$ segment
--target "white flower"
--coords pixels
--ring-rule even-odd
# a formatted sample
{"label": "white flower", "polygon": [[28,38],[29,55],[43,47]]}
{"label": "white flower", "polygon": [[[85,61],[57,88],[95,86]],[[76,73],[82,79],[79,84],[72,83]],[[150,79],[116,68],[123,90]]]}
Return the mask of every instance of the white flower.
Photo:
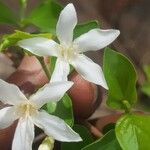
{"label": "white flower", "polygon": [[77,18],[76,11],[73,5],[74,4],[68,4],[62,11],[59,17],[58,23],[57,24],[56,31],[57,37],[60,43],[61,44],[59,44],[52,40],[44,38],[39,37],[28,39],[23,40],[18,42],[18,45],[23,48],[39,56],[54,56],[58,57],[54,71],[53,75],[52,76],[51,81],[54,81],[67,80],[67,76],[69,73],[69,64],[71,64],[82,77],[87,80],[94,83],[102,86],[107,89],[108,88],[101,68],[100,66],[96,64],[90,59],[81,53],[92,50],[95,51],[101,49],[105,47],[111,43],[117,38],[120,33],[119,30],[112,30],[114,29],[106,30],[102,30],[97,28],[93,29],[86,33],[73,40],[73,31],[75,27],[77,24]]}
{"label": "white flower", "polygon": [[56,101],[60,100],[66,91],[71,87],[73,83],[68,81],[60,82],[54,82],[46,85],[29,98],[29,100],[26,98],[24,94],[20,91],[18,87],[12,84],[10,84],[0,79],[0,100],[4,103],[11,105],[0,110],[0,127],[1,129],[5,128],[9,126],[17,119],[19,119],[18,122],[15,133],[12,146],[12,150],[32,150],[32,144],[34,137],[34,124],[40,128],[44,130],[44,131],[47,135],[52,137],[57,140],[62,141],[70,142],[73,141],[81,141],[81,140],[80,136],[76,133],[61,119],[55,116],[51,115],[50,115],[44,111],[42,111],[38,110],[46,103],[51,100],[52,101]]}

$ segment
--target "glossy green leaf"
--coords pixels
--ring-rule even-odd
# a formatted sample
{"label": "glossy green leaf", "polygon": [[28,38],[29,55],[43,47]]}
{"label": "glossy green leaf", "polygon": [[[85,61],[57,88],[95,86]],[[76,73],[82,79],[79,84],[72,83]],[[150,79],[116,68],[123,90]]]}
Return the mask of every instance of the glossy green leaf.
{"label": "glossy green leaf", "polygon": [[13,46],[20,40],[28,38],[37,37],[41,37],[52,38],[52,34],[48,33],[38,34],[31,34],[29,33],[16,30],[15,33],[11,34],[7,34],[3,36],[0,44],[0,51],[1,51],[11,46]]}
{"label": "glossy green leaf", "polygon": [[96,28],[100,28],[99,27],[98,21],[91,21],[86,23],[80,24],[79,24],[75,27],[74,32],[74,38],[76,38],[85,33],[92,29]]}
{"label": "glossy green leaf", "polygon": [[47,106],[47,111],[51,114],[59,117],[63,119],[68,125],[73,126],[74,122],[73,112],[72,107],[72,102],[70,98],[66,93],[63,98],[57,103],[53,102],[48,103]]}
{"label": "glossy green leaf", "polygon": [[87,146],[82,149],[83,150],[122,150],[117,140],[115,135],[115,131],[114,130],[110,130],[109,132],[100,139]]}
{"label": "glossy green leaf", "polygon": [[1,10],[0,17],[0,23],[9,24],[17,25],[15,24],[17,24],[17,20],[15,15],[13,11],[2,2],[0,0],[0,12]]}
{"label": "glossy green leaf", "polygon": [[117,121],[115,132],[116,130],[116,136],[123,150],[149,150],[150,148],[150,142],[149,144],[150,136],[150,116],[146,115],[138,115],[132,114],[129,114],[125,115]]}
{"label": "glossy green leaf", "polygon": [[39,31],[46,32],[50,32],[54,34],[55,34],[55,30],[57,21],[61,10],[62,10],[62,7],[57,3],[53,0],[43,0],[39,5],[34,8],[33,9],[26,19],[26,22],[32,24],[36,26],[41,30]]}
{"label": "glossy green leaf", "polygon": [[109,89],[108,94],[107,105],[111,107],[111,108],[124,109],[130,109],[131,106],[135,103],[137,99],[136,86],[137,77],[135,69],[133,65],[129,60],[129,59],[124,56],[121,54],[110,49],[111,48],[107,48],[105,49],[104,60],[104,72],[105,76]]}
{"label": "glossy green leaf", "polygon": [[79,133],[79,134],[83,140],[84,141],[78,142],[68,142],[70,143],[66,142],[68,143],[62,143],[61,146],[61,150],[80,150],[87,145],[93,142],[93,139],[90,133],[86,127],[78,125],[75,125],[73,128],[73,130],[78,133]]}

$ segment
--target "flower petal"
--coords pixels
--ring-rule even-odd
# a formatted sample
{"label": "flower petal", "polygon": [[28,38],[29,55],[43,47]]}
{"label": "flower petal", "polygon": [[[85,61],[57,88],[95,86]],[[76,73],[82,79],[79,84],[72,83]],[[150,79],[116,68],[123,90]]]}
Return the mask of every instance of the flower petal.
{"label": "flower petal", "polygon": [[49,82],[62,81],[67,81],[67,77],[69,73],[70,69],[69,63],[68,63],[65,61],[63,61],[59,59],[57,59],[53,73],[51,77],[51,81]]}
{"label": "flower petal", "polygon": [[39,115],[34,118],[35,124],[39,127],[44,130],[47,135],[50,136],[59,141],[69,142],[74,141],[80,141],[82,140],[78,133],[74,132],[63,120],[55,116],[50,115],[43,111],[44,112],[39,112]]}
{"label": "flower petal", "polygon": [[65,93],[73,84],[74,83],[69,81],[66,81],[62,82],[54,82],[46,84],[43,88],[38,91],[33,95],[30,97],[30,101],[34,103],[38,108],[42,107],[44,104],[49,102],[50,101],[58,101],[62,98]]}
{"label": "flower petal", "polygon": [[73,30],[75,27],[77,23],[77,18],[76,11],[72,3],[71,3],[67,5],[62,11],[59,17],[59,19],[57,23],[56,29],[56,33],[58,38],[60,42],[61,43],[70,44],[72,42],[73,38]]}
{"label": "flower petal", "polygon": [[12,107],[6,107],[0,110],[0,129],[6,128],[12,124],[13,124],[13,122],[17,119],[14,113],[14,108]]}
{"label": "flower petal", "polygon": [[84,79],[94,83],[102,86],[106,89],[108,89],[107,84],[104,77],[101,67],[97,64],[95,63],[89,58],[84,55],[80,54],[81,55],[77,55],[74,59],[72,63],[72,64],[77,71]]}
{"label": "flower petal", "polygon": [[88,32],[82,35],[76,39],[74,40],[74,44],[78,46],[79,50],[79,52],[91,51],[95,51],[101,49],[105,47],[111,43],[117,38],[120,33],[120,31],[118,30],[112,30],[114,29],[106,30],[97,29],[93,29]]}
{"label": "flower petal", "polygon": [[34,37],[36,38],[31,38],[22,40],[18,42],[18,45],[24,49],[25,49],[34,54],[40,56],[57,56],[58,50],[57,52],[57,48],[58,44],[54,41],[46,38],[40,37]]}
{"label": "flower petal", "polygon": [[4,103],[11,104],[9,105],[14,105],[25,100],[27,100],[25,96],[16,85],[12,84],[10,84],[0,79],[0,101],[2,101]]}
{"label": "flower petal", "polygon": [[17,126],[14,137],[12,146],[12,150],[32,150],[32,145],[34,137],[34,125],[31,119],[30,118],[26,118],[24,119],[20,119]]}

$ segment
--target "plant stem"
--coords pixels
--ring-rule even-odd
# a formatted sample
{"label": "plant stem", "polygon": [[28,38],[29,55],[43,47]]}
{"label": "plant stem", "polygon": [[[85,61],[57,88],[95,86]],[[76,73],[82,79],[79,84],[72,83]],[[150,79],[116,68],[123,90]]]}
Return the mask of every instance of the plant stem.
{"label": "plant stem", "polygon": [[123,104],[125,108],[125,112],[128,113],[130,113],[131,107],[131,106],[127,100],[123,100]]}
{"label": "plant stem", "polygon": [[48,79],[50,80],[50,77],[51,75],[46,65],[43,57],[40,57],[36,56],[36,57],[39,61]]}
{"label": "plant stem", "polygon": [[21,7],[20,10],[20,21],[19,25],[21,29],[24,28],[24,21],[25,15],[27,4],[27,0],[20,0]]}

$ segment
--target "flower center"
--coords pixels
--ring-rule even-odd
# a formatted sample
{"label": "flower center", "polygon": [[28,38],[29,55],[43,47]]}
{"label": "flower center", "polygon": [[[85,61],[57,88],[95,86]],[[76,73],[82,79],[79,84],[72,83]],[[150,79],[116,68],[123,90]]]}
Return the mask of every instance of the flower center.
{"label": "flower center", "polygon": [[60,54],[60,58],[68,62],[72,59],[75,53],[74,52],[74,47],[72,46],[65,46],[61,45],[59,46]]}
{"label": "flower center", "polygon": [[36,107],[32,104],[28,102],[24,102],[26,103],[22,103],[17,106],[17,111],[16,112],[18,116],[23,117],[27,117],[33,115],[37,113],[37,111]]}

